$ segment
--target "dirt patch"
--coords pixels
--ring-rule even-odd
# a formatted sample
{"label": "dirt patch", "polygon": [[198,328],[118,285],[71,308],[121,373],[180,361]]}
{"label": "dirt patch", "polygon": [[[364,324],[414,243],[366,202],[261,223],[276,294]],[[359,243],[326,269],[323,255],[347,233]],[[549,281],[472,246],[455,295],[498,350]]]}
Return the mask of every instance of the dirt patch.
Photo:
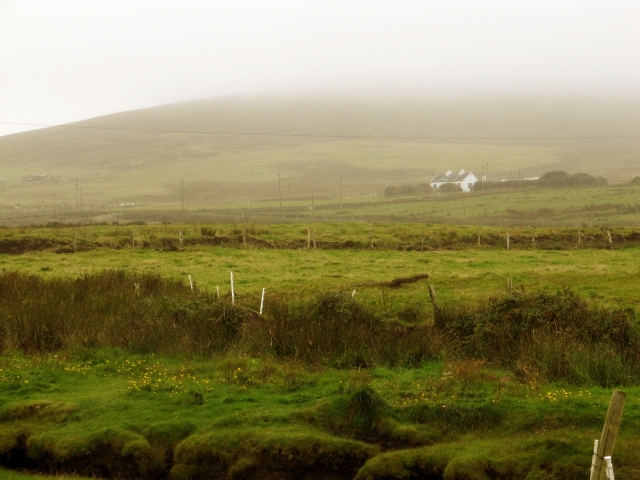
{"label": "dirt patch", "polygon": [[430,275],[426,274],[418,274],[411,277],[398,277],[393,279],[389,281],[377,282],[373,282],[356,285],[359,286],[377,286],[394,288],[398,288],[402,286],[402,285],[414,283],[424,279],[428,279]]}
{"label": "dirt patch", "polygon": [[0,254],[23,254],[29,252],[63,248],[71,248],[73,251],[73,246],[69,242],[43,238],[30,238],[17,238],[16,239],[8,238],[0,239]]}
{"label": "dirt patch", "polygon": [[0,412],[0,421],[8,421],[28,418],[47,419],[59,422],[65,421],[69,416],[77,410],[77,405],[69,404],[58,402],[50,402],[46,401],[32,401],[12,406]]}

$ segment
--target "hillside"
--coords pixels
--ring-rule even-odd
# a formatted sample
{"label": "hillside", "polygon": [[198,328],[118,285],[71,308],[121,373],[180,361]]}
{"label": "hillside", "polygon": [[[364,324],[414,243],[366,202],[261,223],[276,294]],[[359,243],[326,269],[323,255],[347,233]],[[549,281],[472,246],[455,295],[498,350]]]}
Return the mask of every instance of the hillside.
{"label": "hillside", "polygon": [[[127,203],[154,205],[174,205],[179,202],[181,178],[192,205],[278,199],[277,172],[282,173],[282,195],[288,199],[290,175],[292,198],[307,198],[312,193],[325,197],[338,195],[338,173],[345,173],[343,191],[346,195],[380,194],[388,184],[427,181],[441,170],[463,168],[480,173],[483,165],[489,164],[490,179],[516,175],[536,175],[548,170],[587,171],[612,181],[627,180],[640,173],[640,139],[568,139],[563,137],[640,136],[640,104],[616,102],[544,101],[534,99],[479,101],[375,101],[310,98],[288,99],[272,97],[241,98],[227,97],[192,101],[109,115],[58,127],[0,137],[0,178],[6,178],[5,188],[0,191],[0,205],[75,204],[75,182],[78,177],[86,203],[112,205]],[[45,171],[59,180],[45,184],[25,184],[21,176]]]}

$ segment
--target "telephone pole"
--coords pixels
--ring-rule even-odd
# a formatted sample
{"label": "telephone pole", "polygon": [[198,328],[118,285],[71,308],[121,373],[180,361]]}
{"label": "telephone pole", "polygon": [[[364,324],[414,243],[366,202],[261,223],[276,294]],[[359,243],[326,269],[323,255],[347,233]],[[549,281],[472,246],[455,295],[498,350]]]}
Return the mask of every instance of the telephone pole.
{"label": "telephone pole", "polygon": [[281,209],[282,205],[281,186],[281,173],[277,173],[278,178],[279,192],[279,206]]}
{"label": "telephone pole", "polygon": [[338,173],[339,179],[339,193],[340,205],[340,209],[344,208],[343,207],[342,200],[342,179],[344,175],[345,174],[340,173],[339,175]]}

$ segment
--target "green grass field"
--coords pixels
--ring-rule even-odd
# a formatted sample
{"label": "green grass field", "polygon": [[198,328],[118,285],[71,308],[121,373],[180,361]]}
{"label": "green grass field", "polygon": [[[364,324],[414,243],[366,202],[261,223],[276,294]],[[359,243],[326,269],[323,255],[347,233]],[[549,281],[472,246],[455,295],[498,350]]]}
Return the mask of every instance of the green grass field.
{"label": "green grass field", "polygon": [[[143,352],[82,347],[26,354],[12,348],[3,350],[0,361],[0,464],[44,473],[67,472],[107,478],[153,478],[170,473],[170,479],[225,478],[261,478],[276,471],[283,478],[401,478],[431,474],[444,479],[488,479],[500,474],[511,478],[570,479],[587,476],[591,444],[599,435],[611,390],[588,381],[550,381],[523,366],[516,368],[448,353],[414,365],[393,366],[383,363],[356,368],[340,368],[244,351],[221,352],[210,356]],[[276,313],[274,299],[291,298],[301,301],[328,290],[339,291],[361,303],[375,305],[393,322],[416,310],[420,322],[431,323],[432,310],[426,284],[434,284],[440,304],[474,306],[505,292],[507,279],[512,277],[514,290],[555,292],[567,287],[609,309],[640,308],[636,287],[640,273],[637,246],[551,250],[453,245],[453,249],[399,250],[396,241],[420,244],[421,225],[376,225],[376,240],[389,248],[368,249],[368,224],[316,224],[317,237],[339,242],[360,240],[364,245],[356,248],[305,249],[306,226],[286,224],[264,226],[252,233],[265,241],[304,240],[299,248],[273,248],[195,245],[188,241],[202,239],[199,225],[165,225],[99,226],[76,228],[78,242],[128,242],[131,229],[135,239],[176,238],[182,229],[186,246],[176,251],[106,246],[76,253],[55,253],[49,249],[16,255],[0,255],[0,267],[6,272],[17,271],[47,279],[73,279],[111,269],[176,278],[189,298],[188,274],[194,279],[196,291],[215,295],[217,286],[225,303],[230,301],[229,272],[234,271],[236,300],[253,311],[259,309],[261,289],[266,288],[266,317]],[[621,478],[640,476],[637,459],[640,392],[634,381],[626,382],[628,399],[614,460]],[[2,239],[70,238],[71,228],[27,229],[4,229]],[[476,227],[432,226],[425,229],[431,239],[475,237]],[[425,273],[431,278],[395,288],[373,284]],[[241,236],[241,225],[212,225],[218,236]],[[562,229],[537,229],[537,235],[563,234]],[[0,471],[0,478],[22,478],[13,473]],[[30,462],[15,460],[27,454]],[[494,230],[482,228],[487,238]]]}
{"label": "green grass field", "polygon": [[[0,374],[2,393],[0,448],[6,449],[18,431],[29,435],[28,451],[56,467],[88,472],[81,452],[90,452],[94,472],[110,478],[155,478],[167,468],[166,450],[175,451],[171,478],[233,477],[262,478],[260,472],[280,472],[283,478],[324,478],[331,473],[340,478],[402,478],[431,471],[446,478],[491,478],[491,470],[513,478],[582,478],[588,474],[591,442],[598,437],[610,395],[609,389],[519,383],[504,373],[474,363],[428,364],[416,369],[318,370],[267,360],[244,358],[211,362],[124,355],[116,352],[97,352],[83,362],[62,355],[32,358],[4,355]],[[622,427],[616,447],[616,474],[635,478],[640,472],[637,458],[639,388],[630,388]],[[374,414],[375,430],[363,419],[350,417],[349,403],[364,385],[374,390],[389,406]],[[1,478],[24,478],[6,472],[0,471]]]}
{"label": "green grass field", "polygon": [[[514,286],[529,289],[570,287],[592,298],[638,306],[640,302],[635,286],[640,276],[637,260],[639,248],[572,250],[517,250],[475,249],[444,251],[348,250],[311,250],[249,249],[201,246],[193,246],[177,252],[140,249],[98,249],[85,252],[60,254],[45,251],[19,255],[0,255],[0,268],[37,274],[48,278],[62,276],[77,276],[107,269],[119,269],[160,274],[186,282],[190,274],[199,287],[213,292],[218,286],[223,295],[229,294],[229,272],[234,271],[238,295],[257,296],[265,287],[269,293],[303,295],[329,288],[351,291],[356,288],[358,295],[382,295],[382,288],[367,284],[427,273],[443,300],[475,300],[504,290],[508,278],[512,278]],[[424,281],[395,289],[393,296],[428,298]]]}

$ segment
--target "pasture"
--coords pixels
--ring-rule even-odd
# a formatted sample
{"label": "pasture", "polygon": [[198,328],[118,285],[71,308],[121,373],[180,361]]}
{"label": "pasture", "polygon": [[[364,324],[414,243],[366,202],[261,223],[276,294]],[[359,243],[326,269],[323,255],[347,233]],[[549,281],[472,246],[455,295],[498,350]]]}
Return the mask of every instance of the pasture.
{"label": "pasture", "polygon": [[[612,228],[613,251],[603,228],[509,228],[511,246],[506,250],[505,228],[465,226],[348,222],[311,224],[311,248],[306,224],[214,224],[57,226],[1,230],[0,259],[2,353],[0,367],[0,465],[37,475],[62,473],[111,478],[169,478],[173,480],[208,478],[336,478],[381,479],[429,476],[446,479],[489,479],[499,475],[517,478],[576,479],[587,476],[593,439],[598,438],[612,388],[624,388],[628,397],[615,455],[616,475],[639,476],[637,427],[640,375],[637,365],[639,250],[634,227]],[[521,314],[539,324],[531,330],[510,330]],[[426,287],[434,284],[441,311],[435,311]],[[502,333],[482,330],[488,317]],[[393,279],[416,277],[416,281],[395,287]],[[266,290],[263,316],[259,314],[262,287]],[[465,321],[478,326],[470,337]],[[231,271],[235,280],[233,302],[230,293]],[[19,474],[0,470],[8,478],[22,478]]]}

